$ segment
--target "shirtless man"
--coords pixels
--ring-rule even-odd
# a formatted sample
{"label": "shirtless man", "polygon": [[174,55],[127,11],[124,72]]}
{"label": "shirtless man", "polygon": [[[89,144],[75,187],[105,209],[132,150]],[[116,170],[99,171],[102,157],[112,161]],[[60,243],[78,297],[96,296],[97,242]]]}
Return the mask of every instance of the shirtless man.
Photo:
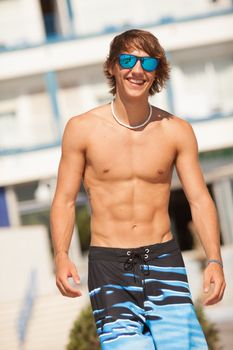
{"label": "shirtless man", "polygon": [[192,217],[207,256],[207,265],[204,272],[205,305],[211,305],[221,300],[225,289],[225,285],[220,252],[219,231],[215,206],[208,192],[199,166],[197,142],[191,127],[187,122],[156,107],[149,105],[148,97],[161,90],[169,76],[169,66],[163,49],[156,38],[150,33],[142,30],[129,30],[114,38],[111,44],[109,55],[104,66],[114,99],[112,103],[101,106],[69,120],[65,129],[62,145],[62,155],[59,167],[57,187],[51,210],[51,221],[52,235],[55,254],[56,282],[60,291],[64,296],[77,297],[81,295],[79,289],[71,286],[68,282],[68,277],[72,277],[79,284],[79,276],[75,266],[68,256],[68,252],[74,226],[76,197],[82,180],[89,198],[91,209],[91,239],[88,264],[88,283],[90,298],[102,349],[125,350],[140,349],[155,350],[202,350],[207,349],[207,344],[193,307],[183,260],[178,246],[171,233],[168,206],[172,173],[175,166],[191,208]]}

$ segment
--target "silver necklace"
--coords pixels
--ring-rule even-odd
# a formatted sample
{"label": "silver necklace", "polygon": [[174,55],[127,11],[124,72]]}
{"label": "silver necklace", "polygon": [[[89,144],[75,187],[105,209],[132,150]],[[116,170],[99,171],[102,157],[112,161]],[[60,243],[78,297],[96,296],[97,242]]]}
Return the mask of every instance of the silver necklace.
{"label": "silver necklace", "polygon": [[111,104],[111,108],[112,114],[116,121],[121,125],[128,128],[132,129],[136,129],[141,127],[147,124],[149,121],[152,115],[152,107],[149,103],[149,107],[150,111],[148,116],[145,121],[141,124],[140,125],[132,126],[126,124],[120,121],[118,117],[116,115],[114,109],[114,101],[112,101]]}

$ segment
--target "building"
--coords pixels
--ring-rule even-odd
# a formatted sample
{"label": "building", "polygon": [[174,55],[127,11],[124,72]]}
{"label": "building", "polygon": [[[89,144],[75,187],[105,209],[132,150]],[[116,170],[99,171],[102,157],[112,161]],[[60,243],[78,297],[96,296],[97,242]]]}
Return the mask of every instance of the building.
{"label": "building", "polygon": [[[58,0],[10,0],[0,2],[0,18],[2,23],[0,37],[0,207],[0,226],[10,232],[20,226],[22,231],[25,225],[43,224],[48,229],[49,224],[48,217],[50,204],[54,189],[60,153],[60,145],[63,129],[69,118],[97,105],[111,100],[106,82],[102,72],[102,65],[107,53],[110,41],[119,32],[132,27],[148,29],[156,35],[165,49],[172,66],[171,79],[166,90],[151,98],[151,103],[189,120],[192,124],[198,140],[202,167],[210,191],[217,205],[221,226],[221,236],[223,247],[233,244],[233,102],[232,98],[233,86],[233,32],[233,5],[231,0],[193,1],[189,0],[163,1],[163,6],[156,0],[119,1],[113,2],[102,0],[98,2],[69,0],[64,1]],[[179,239],[183,250],[190,249],[193,244],[188,224],[192,218],[177,177],[174,176],[170,207],[173,230]],[[74,235],[71,249],[75,261],[80,261],[82,257],[78,235]],[[77,201],[79,208],[88,208],[83,187]]]}

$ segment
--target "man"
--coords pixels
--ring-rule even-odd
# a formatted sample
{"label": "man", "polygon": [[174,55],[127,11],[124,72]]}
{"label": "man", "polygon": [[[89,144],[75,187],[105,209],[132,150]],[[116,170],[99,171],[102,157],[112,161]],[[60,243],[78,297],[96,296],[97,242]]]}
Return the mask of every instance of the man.
{"label": "man", "polygon": [[90,298],[102,349],[127,349],[168,350],[207,349],[207,345],[193,307],[183,260],[178,246],[171,233],[168,206],[172,173],[175,166],[191,208],[193,221],[197,229],[207,257],[207,265],[204,272],[204,292],[209,292],[204,301],[205,305],[217,303],[223,296],[225,285],[220,252],[219,231],[215,206],[208,192],[199,166],[197,144],[191,126],[185,121],[149,104],[148,97],[161,90],[169,76],[169,66],[163,49],[156,38],[149,32],[141,30],[129,30],[114,38],[111,44],[109,55],[103,68],[109,81],[114,99],[111,104],[101,106],[69,120],[63,136],[62,153],[59,169],[57,187],[51,211],[52,236],[55,254],[56,276],[57,285],[62,294],[69,297],[76,297],[82,295],[77,288],[73,288],[66,280],[71,277],[79,284],[79,275],[68,254],[74,223],[76,198],[82,179],[89,198],[91,209],[91,239],[88,266],[88,283]]}

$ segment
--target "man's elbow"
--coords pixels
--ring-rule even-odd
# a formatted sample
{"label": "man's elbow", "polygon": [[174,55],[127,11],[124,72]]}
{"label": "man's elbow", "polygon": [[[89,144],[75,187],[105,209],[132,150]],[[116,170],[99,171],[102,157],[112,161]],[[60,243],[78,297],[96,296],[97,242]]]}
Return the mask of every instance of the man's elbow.
{"label": "man's elbow", "polygon": [[210,208],[215,206],[214,202],[208,190],[206,192],[198,194],[190,198],[188,198],[188,201],[191,209],[198,209],[202,210],[206,208]]}
{"label": "man's elbow", "polygon": [[58,209],[64,208],[65,209],[73,209],[75,206],[76,200],[74,198],[70,198],[70,196],[62,195],[64,196],[55,196],[52,203],[51,207],[51,211]]}

